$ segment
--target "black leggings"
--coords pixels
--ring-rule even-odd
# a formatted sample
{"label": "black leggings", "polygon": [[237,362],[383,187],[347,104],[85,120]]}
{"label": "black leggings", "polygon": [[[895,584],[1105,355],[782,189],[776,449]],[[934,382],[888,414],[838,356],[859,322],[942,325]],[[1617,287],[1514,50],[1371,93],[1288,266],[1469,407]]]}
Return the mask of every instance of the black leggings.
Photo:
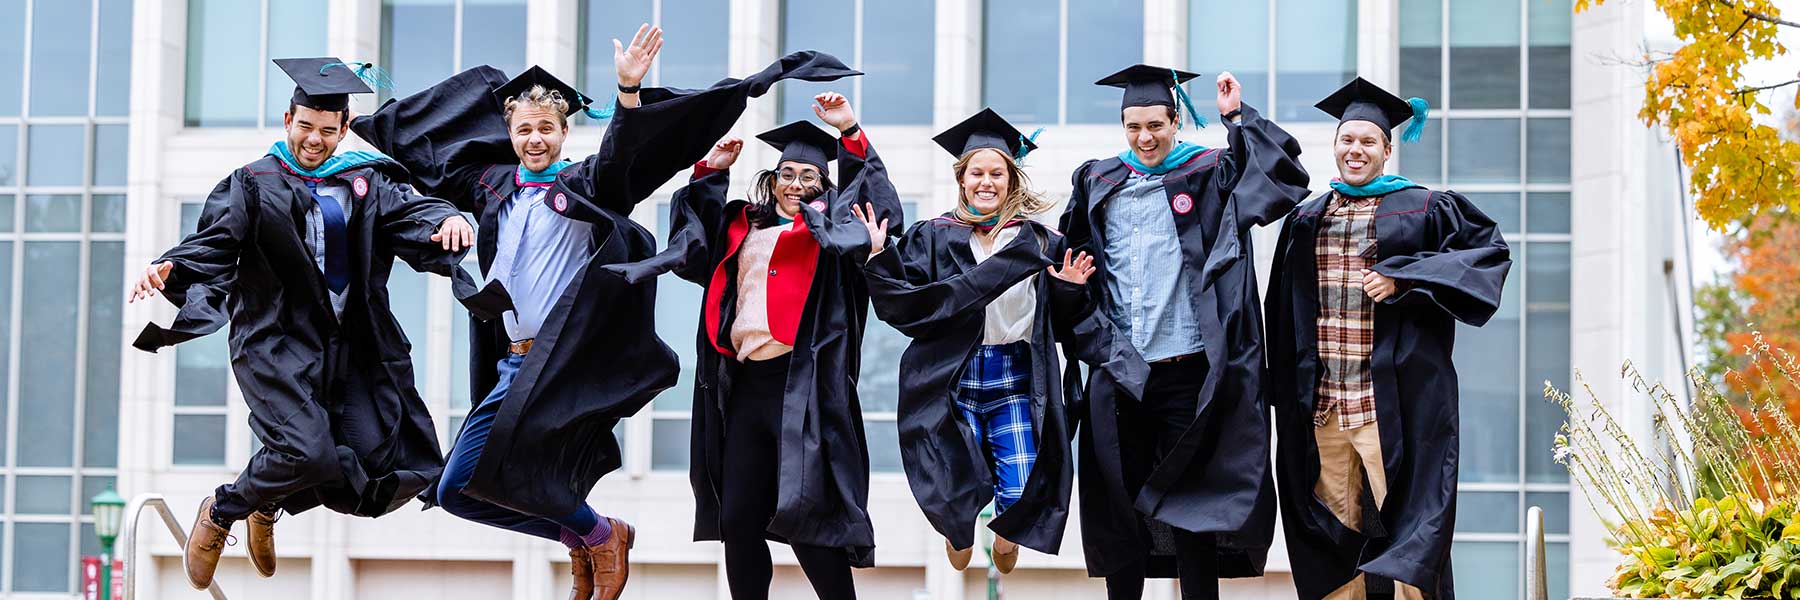
{"label": "black leggings", "polygon": [[[728,586],[735,600],[767,600],[773,569],[765,530],[775,514],[778,489],[778,440],[788,356],[770,360],[746,362],[736,369],[732,392],[726,406],[721,518]],[[848,555],[843,548],[790,544],[813,589],[822,600],[854,599],[855,595]]]}
{"label": "black leggings", "polygon": [[[1207,365],[1202,357],[1196,356],[1177,363],[1153,363],[1141,403],[1120,399],[1118,414],[1124,483],[1130,497],[1135,497],[1155,466],[1193,422],[1199,395],[1207,373]],[[1171,528],[1176,554],[1177,571],[1184,600],[1209,600],[1219,598],[1215,535],[1208,533],[1197,533]],[[1105,577],[1109,600],[1136,600],[1142,597],[1147,564],[1141,560]]]}

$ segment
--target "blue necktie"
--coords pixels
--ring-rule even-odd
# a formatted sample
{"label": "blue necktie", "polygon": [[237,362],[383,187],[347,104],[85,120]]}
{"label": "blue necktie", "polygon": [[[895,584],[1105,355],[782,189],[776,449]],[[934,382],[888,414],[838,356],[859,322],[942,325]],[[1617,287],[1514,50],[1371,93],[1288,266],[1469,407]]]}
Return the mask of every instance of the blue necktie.
{"label": "blue necktie", "polygon": [[317,182],[308,180],[306,184],[313,199],[319,208],[324,226],[325,248],[324,275],[329,288],[334,293],[342,293],[347,287],[350,278],[346,248],[347,242],[347,231],[346,220],[341,205],[332,197],[318,193]]}

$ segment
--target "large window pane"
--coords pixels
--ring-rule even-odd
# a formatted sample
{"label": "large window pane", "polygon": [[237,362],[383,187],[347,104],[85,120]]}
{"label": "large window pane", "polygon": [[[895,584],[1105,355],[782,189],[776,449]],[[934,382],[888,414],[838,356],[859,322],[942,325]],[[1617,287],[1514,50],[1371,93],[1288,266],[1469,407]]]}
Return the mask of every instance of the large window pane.
{"label": "large window pane", "polygon": [[95,99],[97,116],[123,116],[129,111],[131,75],[130,71],[131,55],[133,0],[100,0],[100,15]]}
{"label": "large window pane", "polygon": [[1570,120],[1565,118],[1534,118],[1527,121],[1527,174],[1529,183],[1570,183]]}
{"label": "large window pane", "polygon": [[[729,54],[729,2],[725,0],[663,0],[661,26],[671,35],[678,36],[679,43],[666,45],[656,60],[660,86],[701,88],[728,76]],[[606,56],[600,61],[609,72],[612,68],[610,40],[599,40],[605,47]],[[625,43],[636,26],[648,19],[628,25],[633,29],[618,39]],[[865,3],[865,10],[874,10],[875,3]],[[605,97],[603,88],[597,96]]]}
{"label": "large window pane", "polygon": [[1520,46],[1521,29],[1519,0],[1450,0],[1450,91],[1449,106],[1455,108],[1518,108],[1520,95]]}
{"label": "large window pane", "polygon": [[95,125],[95,149],[93,161],[93,186],[125,186],[128,164],[127,141],[128,125]]}
{"label": "large window pane", "polygon": [[1569,233],[1571,216],[1570,192],[1531,192],[1527,194],[1529,231],[1533,233]]}
{"label": "large window pane", "polygon": [[[328,54],[326,21],[328,16],[325,4],[310,0],[268,0],[268,57],[276,58],[323,56]],[[293,80],[272,63],[262,66],[266,72],[265,100],[260,116],[266,126],[280,127],[295,86]]]}
{"label": "large window pane", "polygon": [[411,347],[411,359],[416,382],[423,393],[428,384],[422,378],[430,345],[427,321],[429,306],[427,299],[429,284],[428,275],[414,271],[403,262],[395,261],[388,283],[391,309]]}
{"label": "large window pane", "polygon": [[26,232],[79,232],[81,228],[82,195],[74,194],[66,194],[50,195],[34,194],[27,196],[25,227]]}
{"label": "large window pane", "polygon": [[[983,68],[982,102],[1016,124],[1054,124],[1058,122],[1058,88],[1059,66],[1058,39],[1059,19],[1057,10],[1048,10],[1044,2],[1037,0],[987,0],[984,5]],[[1097,73],[1071,72],[1070,87],[1089,84],[1112,71],[1101,70]],[[1136,62],[1113,63],[1113,69]],[[1115,111],[1118,105],[1115,97],[1112,105]],[[1118,122],[1116,111],[1111,122]]]}
{"label": "large window pane", "polygon": [[[831,0],[784,0],[782,4],[782,21],[781,40],[783,53],[811,49],[829,53],[853,67],[856,63],[854,28],[854,3]],[[779,121],[784,122],[815,118],[812,110],[813,96],[826,91],[835,91],[849,97],[853,103],[858,100],[852,92],[853,78],[832,82],[809,82],[790,80],[779,85],[780,103]]]}
{"label": "large window pane", "polygon": [[1464,195],[1484,214],[1494,221],[1502,233],[1521,233],[1521,194],[1515,191],[1503,192],[1468,193]]}
{"label": "large window pane", "polygon": [[394,89],[383,93],[382,98],[405,96],[423,89],[454,74],[454,0],[383,0],[382,64],[394,77]]}
{"label": "large window pane", "polygon": [[[10,340],[13,327],[11,320],[11,306],[13,294],[12,280],[14,243],[9,241],[0,241],[0,340]],[[10,344],[0,343],[0,381],[7,381],[10,374]],[[7,438],[7,416],[0,410],[0,448],[4,448]],[[0,401],[8,397],[4,391],[0,391]],[[5,456],[0,455],[0,463],[4,462]]]}
{"label": "large window pane", "polygon": [[34,125],[29,127],[29,173],[27,184],[31,186],[83,186],[84,166],[87,161],[85,145],[87,136],[84,125]]}
{"label": "large window pane", "polygon": [[1443,0],[1399,0],[1400,80],[1399,94],[1403,97],[1419,96],[1435,106],[1441,105],[1442,61],[1442,20]]}
{"label": "large window pane", "polygon": [[1559,406],[1542,399],[1542,387],[1546,381],[1560,389],[1569,390],[1570,364],[1570,292],[1571,288],[1570,247],[1567,243],[1531,242],[1526,246],[1524,266],[1529,286],[1526,389],[1525,399],[1527,403],[1526,460],[1527,480],[1531,482],[1566,482],[1567,470],[1554,462],[1551,455],[1554,437],[1566,418]]}
{"label": "large window pane", "polygon": [[1571,61],[1570,43],[1573,11],[1570,0],[1530,0],[1528,4],[1528,64],[1529,76],[1528,87],[1529,105],[1533,108],[1566,108],[1570,107]]}
{"label": "large window pane", "polygon": [[[1536,506],[1542,508],[1544,513],[1544,529],[1547,534],[1565,534],[1569,532],[1570,516],[1570,500],[1568,492],[1532,492],[1526,494],[1526,506]],[[1459,513],[1462,508],[1458,506]]]}
{"label": "large window pane", "polygon": [[[582,65],[575,84],[588,95],[609,99],[617,81],[611,41],[615,39],[628,45],[640,25],[654,22],[654,0],[584,0],[579,6],[581,28],[581,47],[579,51]],[[706,43],[689,32],[669,32],[664,35],[678,35],[682,43],[666,45],[643,83],[644,86],[663,85],[655,76],[658,69],[665,69],[671,52],[690,43]],[[696,82],[682,82],[676,87],[700,87]],[[715,42],[722,45],[724,41],[722,34]]]}
{"label": "large window pane", "polygon": [[21,355],[21,372],[32,374],[20,379],[19,419],[31,426],[18,429],[18,462],[19,466],[52,467],[73,467],[74,442],[75,370],[69,367],[76,364],[76,344],[55,342],[76,339],[79,314],[73,298],[77,298],[81,287],[80,246],[79,242],[31,242],[26,244],[25,270],[23,278],[24,315],[21,330],[23,340],[53,342],[28,344],[30,351]]}
{"label": "large window pane", "polygon": [[1314,108],[1314,104],[1334,92],[1355,76],[1357,59],[1357,0],[1283,0],[1278,2],[1276,21],[1280,30],[1277,36],[1276,67],[1277,81],[1275,121],[1330,121],[1332,117]]}
{"label": "large window pane", "polygon": [[1452,186],[1473,183],[1517,183],[1520,179],[1519,151],[1520,139],[1520,124],[1517,119],[1452,119],[1448,123],[1449,157],[1449,182]]}
{"label": "large window pane", "polygon": [[[686,411],[691,409],[694,392],[693,381],[695,376],[698,327],[703,299],[703,289],[682,280],[658,287],[656,298],[656,334],[675,350],[681,369],[681,374],[674,387],[658,395],[653,402],[653,409],[660,411]],[[657,204],[659,243],[666,246],[669,235],[669,204],[665,202]]]}
{"label": "large window pane", "polygon": [[[1269,103],[1269,13],[1268,0],[1248,0],[1240,2],[1220,2],[1216,0],[1190,0],[1188,29],[1189,51],[1187,70],[1202,75],[1193,85],[1195,90],[1209,89],[1205,85],[1223,71],[1231,71],[1242,84],[1242,101],[1262,111],[1273,111]],[[1221,27],[1220,23],[1231,23],[1229,27]]]}
{"label": "large window pane", "polygon": [[119,194],[97,194],[91,197],[92,206],[90,216],[90,231],[100,233],[122,233],[124,229],[126,196]]}
{"label": "large window pane", "polygon": [[91,26],[91,3],[84,1],[40,1],[33,3],[32,22],[31,96],[30,113],[34,116],[83,116],[88,115]]}
{"label": "large window pane", "polygon": [[0,0],[0,116],[17,116],[20,112],[23,90],[25,23],[25,10],[26,0]]}
{"label": "large window pane", "polygon": [[1460,480],[1467,482],[1515,482],[1519,481],[1520,373],[1520,328],[1519,277],[1516,269],[1509,273],[1499,310],[1485,326],[1477,328],[1458,323],[1453,358],[1458,373],[1461,447]]}
{"label": "large window pane", "polygon": [[29,514],[70,514],[71,477],[62,476],[21,476],[16,478],[16,499],[14,507],[15,512]]}
{"label": "large window pane", "polygon": [[[525,68],[526,0],[463,0],[462,62],[463,68],[486,64],[501,70],[510,76],[520,74]],[[420,82],[421,86],[437,82],[433,81]]]}
{"label": "large window pane", "polygon": [[652,469],[660,471],[684,471],[688,468],[691,444],[690,433],[690,422],[686,419],[656,419],[652,425]]}
{"label": "large window pane", "polygon": [[1443,163],[1441,152],[1444,144],[1444,132],[1446,124],[1445,119],[1430,119],[1428,125],[1419,141],[1411,144],[1396,144],[1393,159],[1399,161],[1399,173],[1411,180],[1429,186],[1441,183]]}
{"label": "large window pane", "polygon": [[1451,558],[1453,577],[1458,591],[1472,591],[1464,597],[1499,600],[1520,598],[1520,572],[1519,544],[1515,542],[1455,542],[1452,547]]}
{"label": "large window pane", "polygon": [[[0,186],[11,186],[18,185],[19,180],[18,125],[0,125]],[[6,230],[11,231],[10,226]]]}
{"label": "large window pane", "polygon": [[898,473],[903,472],[902,458],[899,447],[899,436],[896,422],[891,420],[865,420],[865,436],[867,440],[871,471],[877,473]]}
{"label": "large window pane", "polygon": [[222,415],[176,415],[174,419],[173,436],[172,463],[176,465],[223,465],[225,461],[226,417]]}
{"label": "large window pane", "polygon": [[66,593],[70,591],[72,578],[70,525],[65,523],[14,523],[14,530],[13,575],[13,592],[37,592]]}
{"label": "large window pane", "polygon": [[88,336],[84,391],[83,464],[89,467],[116,467],[118,462],[118,446],[120,387],[119,379],[120,353],[124,341],[122,328],[123,288],[120,282],[125,280],[123,265],[124,242],[91,242],[89,250],[88,304],[86,309],[88,321]]}
{"label": "large window pane", "polygon": [[1465,492],[1457,493],[1455,531],[1465,533],[1518,533],[1520,524],[1519,496],[1517,492]]}
{"label": "large window pane", "polygon": [[81,509],[81,514],[86,515],[92,514],[91,499],[109,487],[114,488],[117,492],[116,478],[109,476],[82,476],[81,481],[82,489],[81,494],[78,498]]}
{"label": "large window pane", "polygon": [[261,9],[258,2],[239,0],[188,0],[185,105],[185,123],[189,126],[218,127],[249,127],[256,123],[256,87],[244,83],[257,81],[260,39],[257,27],[245,25],[261,22]]}
{"label": "large window pane", "polygon": [[[1066,0],[1068,16],[1066,60],[1068,85],[1067,123],[1119,124],[1121,90],[1112,87],[1096,86],[1093,82],[1126,66],[1143,62],[1144,3],[1140,0]],[[1039,48],[1026,47],[1026,51],[1053,57],[1052,46]],[[1012,43],[1015,39],[988,40],[988,45]],[[993,91],[989,96],[1025,92],[1021,90]],[[1005,114],[1013,122],[1031,122]],[[1038,3],[1032,10],[1049,12]],[[1053,76],[1048,80],[1053,90],[1057,79]],[[1000,18],[1011,19],[1018,15],[1008,14]],[[1210,112],[1199,102],[1197,109]],[[1050,30],[1053,36],[1057,28],[1053,26]],[[991,11],[988,18],[996,18]],[[1207,89],[1203,80],[1201,89]]]}
{"label": "large window pane", "polygon": [[872,2],[864,1],[862,53],[859,69],[866,74],[861,80],[864,97],[879,100],[860,104],[859,116],[867,122],[877,124],[929,125],[932,121],[934,86],[934,4],[930,2]]}

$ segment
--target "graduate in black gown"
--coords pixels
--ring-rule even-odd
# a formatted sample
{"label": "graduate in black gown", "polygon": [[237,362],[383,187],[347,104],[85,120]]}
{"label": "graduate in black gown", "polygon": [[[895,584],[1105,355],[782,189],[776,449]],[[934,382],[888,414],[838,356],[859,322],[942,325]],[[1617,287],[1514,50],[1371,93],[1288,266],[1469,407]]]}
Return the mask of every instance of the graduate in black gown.
{"label": "graduate in black gown", "polygon": [[[977,516],[991,500],[997,514],[988,526],[996,535],[992,559],[1002,574],[1013,571],[1020,545],[1054,555],[1060,548],[1073,480],[1069,433],[1060,380],[1062,370],[1056,347],[1088,307],[1082,287],[1094,269],[1091,257],[1070,251],[1062,234],[1029,218],[1052,208],[1052,202],[1031,191],[1018,161],[1037,146],[989,108],[933,138],[954,158],[960,200],[956,209],[912,226],[891,248],[870,261],[866,273],[875,314],[913,340],[901,357],[898,423],[903,464],[914,496],[930,523],[944,536],[951,565],[961,571],[971,559]],[[858,214],[868,224],[874,217]]]}
{"label": "graduate in black gown", "polygon": [[[754,177],[750,200],[728,200],[729,170],[743,149],[741,139],[722,139],[695,169],[692,181],[672,198],[669,248],[636,278],[670,270],[705,289],[696,340],[698,361],[693,409],[690,479],[696,499],[695,539],[724,541],[728,583],[733,599],[767,598],[772,575],[768,540],[789,543],[819,598],[855,598],[850,568],[873,566],[874,536],[868,513],[869,463],[856,382],[869,300],[862,266],[885,242],[885,232],[875,235],[851,213],[851,201],[874,211],[879,223],[899,222],[902,210],[884,167],[842,94],[815,95],[815,113],[840,133],[837,139],[803,120],[758,135],[781,152],[780,160]],[[826,173],[835,158],[840,190]]]}
{"label": "graduate in black gown", "polygon": [[1249,227],[1282,218],[1306,193],[1307,175],[1298,161],[1299,143],[1240,99],[1240,84],[1228,72],[1217,77],[1217,105],[1230,147],[1210,150],[1175,139],[1183,120],[1175,102],[1178,94],[1195,123],[1202,122],[1178,84],[1196,75],[1138,64],[1097,82],[1124,88],[1121,124],[1128,148],[1115,157],[1088,161],[1074,172],[1072,195],[1060,222],[1070,247],[1093,255],[1098,270],[1085,288],[1097,311],[1077,325],[1067,350],[1089,367],[1084,391],[1077,376],[1068,395],[1078,427],[1082,534],[1090,576],[1106,577],[1110,598],[1140,598],[1145,577],[1180,577],[1185,598],[1217,597],[1219,577],[1260,576],[1273,533],[1274,491],[1270,470],[1260,309]]}
{"label": "graduate in black gown", "polygon": [[1416,141],[1427,123],[1423,99],[1403,100],[1359,77],[1317,105],[1340,121],[1333,147],[1339,174],[1328,191],[1300,205],[1282,226],[1267,301],[1271,402],[1275,409],[1284,532],[1300,599],[1351,599],[1386,593],[1390,580],[1395,598],[1453,599],[1450,554],[1455,513],[1458,443],[1458,389],[1452,354],[1456,322],[1481,327],[1496,311],[1510,264],[1509,249],[1493,222],[1460,193],[1431,190],[1383,171],[1394,150],[1392,129],[1410,118],[1403,141]]}
{"label": "graduate in black gown", "polygon": [[443,464],[430,416],[415,387],[409,345],[388,304],[387,282],[396,257],[418,271],[454,277],[458,297],[475,293],[475,282],[458,267],[464,248],[474,242],[474,231],[449,202],[412,193],[401,165],[378,153],[356,151],[334,153],[346,130],[348,94],[371,92],[349,65],[333,58],[275,60],[298,84],[284,118],[285,140],[276,142],[267,155],[233,171],[213,189],[202,210],[197,231],[154,261],[135,282],[132,301],[162,293],[180,309],[169,328],[148,324],[133,345],[147,352],[213,333],[228,324],[233,370],[250,411],[252,430],[262,444],[238,478],[202,501],[184,553],[188,582],[198,589],[209,587],[233,522],[248,519],[248,553],[260,576],[273,576],[276,566],[272,531],[279,512],[299,513],[321,505],[340,513],[376,517],[402,506],[438,476]]}

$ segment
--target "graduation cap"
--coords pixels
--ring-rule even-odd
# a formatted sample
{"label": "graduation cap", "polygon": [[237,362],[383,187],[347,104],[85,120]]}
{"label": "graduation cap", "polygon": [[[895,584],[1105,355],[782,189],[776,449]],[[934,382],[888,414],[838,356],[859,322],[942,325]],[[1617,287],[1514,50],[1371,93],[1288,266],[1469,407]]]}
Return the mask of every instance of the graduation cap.
{"label": "graduation cap", "polygon": [[950,155],[960,158],[978,149],[990,148],[998,150],[1018,160],[1038,147],[1033,140],[1044,130],[1040,128],[1028,137],[990,108],[985,109],[931,138]]}
{"label": "graduation cap", "polygon": [[350,68],[351,64],[362,65],[361,70],[372,68],[372,64],[362,63],[345,63],[334,57],[272,59],[274,63],[286,73],[297,85],[291,100],[296,105],[324,111],[342,111],[347,109],[349,94],[373,93],[371,89],[358,73]]}
{"label": "graduation cap", "polygon": [[503,108],[507,101],[523,96],[535,86],[542,86],[546,89],[558,92],[569,105],[564,116],[572,116],[578,112],[583,112],[593,119],[603,120],[612,118],[612,110],[610,106],[598,109],[589,107],[594,101],[540,67],[534,65],[495,90],[494,94]]}
{"label": "graduation cap", "polygon": [[818,127],[806,121],[796,121],[759,134],[757,138],[782,152],[779,161],[794,161],[812,165],[824,172],[828,167],[828,163],[837,158],[838,140]]}
{"label": "graduation cap", "polygon": [[1362,78],[1358,77],[1315,105],[1322,111],[1339,119],[1340,123],[1355,120],[1367,121],[1375,124],[1391,137],[1391,130],[1402,122],[1411,119],[1410,123],[1400,139],[1405,142],[1414,142],[1419,140],[1428,121],[1429,105],[1424,99],[1416,97],[1404,100],[1392,93]]}
{"label": "graduation cap", "polygon": [[1205,127],[1206,121],[1197,112],[1181,84],[1198,76],[1198,74],[1169,68],[1137,64],[1107,76],[1094,83],[1098,85],[1124,88],[1124,92],[1121,109],[1142,106],[1161,106],[1176,107],[1177,94],[1198,126]]}

